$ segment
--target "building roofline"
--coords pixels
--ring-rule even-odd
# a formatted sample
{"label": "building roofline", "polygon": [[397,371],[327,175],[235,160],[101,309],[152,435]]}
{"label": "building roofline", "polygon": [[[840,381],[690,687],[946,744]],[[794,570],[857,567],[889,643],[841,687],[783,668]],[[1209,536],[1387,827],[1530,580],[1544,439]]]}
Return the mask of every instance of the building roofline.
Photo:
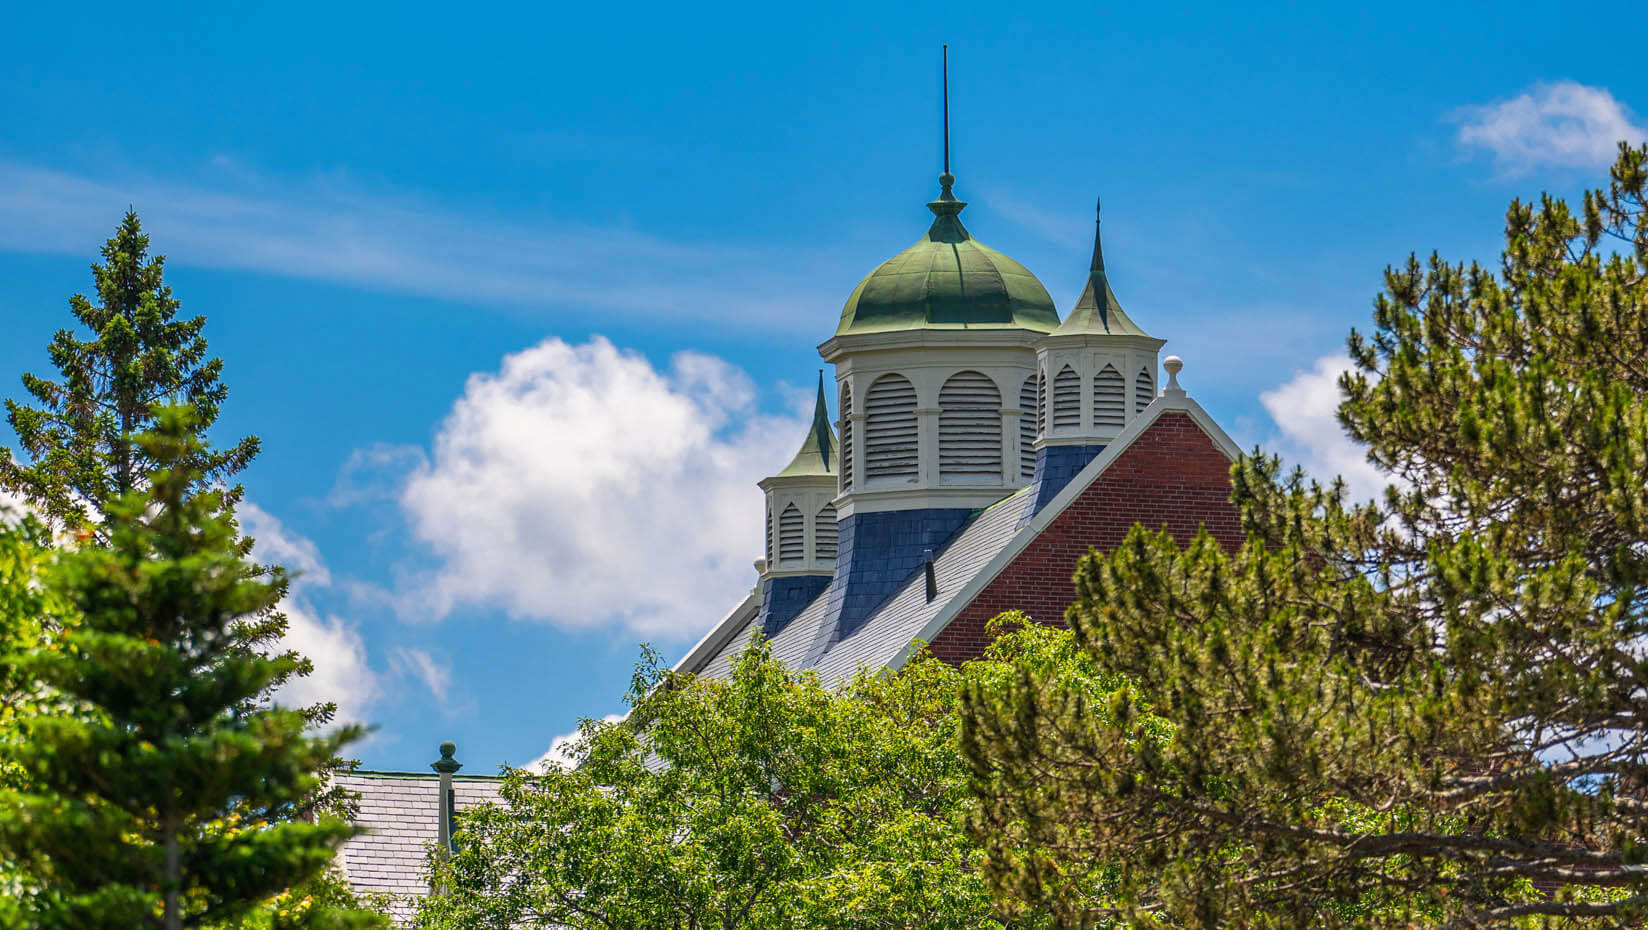
{"label": "building roofline", "polygon": [[[331,777],[360,776],[377,779],[400,780],[438,780],[439,774],[432,771],[428,773],[384,770],[356,769],[355,770],[334,772]],[[453,781],[501,781],[508,777],[503,775],[453,774]]]}
{"label": "building roofline", "polygon": [[902,668],[916,652],[917,644],[931,643],[949,624],[959,612],[967,606],[1061,514],[1131,446],[1133,442],[1166,413],[1186,413],[1223,454],[1234,462],[1241,450],[1194,399],[1171,386],[1138,416],[1087,465],[986,564],[886,665],[884,674],[895,672]]}
{"label": "building roofline", "polygon": [[760,607],[760,598],[756,590],[751,590],[723,619],[714,625],[696,645],[691,648],[671,670],[678,673],[692,671],[717,654],[745,622],[753,620]]}

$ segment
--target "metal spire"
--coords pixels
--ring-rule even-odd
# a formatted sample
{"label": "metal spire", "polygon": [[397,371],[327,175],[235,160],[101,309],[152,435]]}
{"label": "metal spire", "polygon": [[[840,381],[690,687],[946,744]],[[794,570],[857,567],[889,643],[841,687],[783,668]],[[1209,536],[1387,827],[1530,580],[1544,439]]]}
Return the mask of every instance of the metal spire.
{"label": "metal spire", "polygon": [[942,79],[943,121],[943,174],[950,175],[950,144],[947,69],[947,43],[942,48]]}
{"label": "metal spire", "polygon": [[955,243],[971,238],[961,225],[957,216],[966,204],[955,197],[952,189],[955,180],[950,171],[950,150],[948,76],[948,47],[946,43],[942,47],[941,90],[943,125],[943,172],[940,176],[941,192],[939,197],[926,205],[937,217],[927,236],[933,241]]}

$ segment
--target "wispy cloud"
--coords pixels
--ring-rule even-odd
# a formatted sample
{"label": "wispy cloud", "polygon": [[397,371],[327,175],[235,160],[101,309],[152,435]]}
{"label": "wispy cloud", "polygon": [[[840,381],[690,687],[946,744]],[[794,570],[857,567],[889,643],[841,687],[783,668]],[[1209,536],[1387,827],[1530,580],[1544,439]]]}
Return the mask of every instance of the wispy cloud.
{"label": "wispy cloud", "polygon": [[447,701],[452,679],[450,668],[439,662],[426,650],[401,646],[391,649],[390,662],[398,673],[415,678],[438,703],[444,705]]}
{"label": "wispy cloud", "polygon": [[274,182],[224,164],[208,168],[189,181],[143,177],[96,178],[0,160],[0,249],[91,256],[129,203],[138,209],[160,252],[184,264],[261,272],[349,285],[373,290],[476,302],[560,309],[595,308],[660,318],[733,320],[776,330],[816,326],[816,308],[840,301],[839,295],[811,293],[809,281],[836,279],[806,273],[806,257],[789,244],[780,257],[771,247],[727,242],[675,240],[624,226],[598,227],[546,217],[504,218],[437,204],[410,192],[371,192],[336,176],[297,183]]}
{"label": "wispy cloud", "polygon": [[1459,123],[1458,140],[1465,147],[1489,152],[1499,173],[1514,177],[1542,167],[1599,168],[1611,163],[1622,140],[1636,145],[1648,138],[1648,130],[1635,121],[1629,109],[1606,88],[1564,81],[1538,84],[1512,98],[1488,104],[1461,107],[1451,115]]}

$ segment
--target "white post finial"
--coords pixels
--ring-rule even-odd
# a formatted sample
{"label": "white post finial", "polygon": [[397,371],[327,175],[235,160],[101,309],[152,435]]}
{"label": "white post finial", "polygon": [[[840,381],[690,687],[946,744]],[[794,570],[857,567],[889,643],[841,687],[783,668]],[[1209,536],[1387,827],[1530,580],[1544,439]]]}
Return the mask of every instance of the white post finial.
{"label": "white post finial", "polygon": [[1164,396],[1181,397],[1185,396],[1185,392],[1176,378],[1183,367],[1183,360],[1175,354],[1163,360],[1163,366],[1169,375],[1169,380],[1162,393]]}

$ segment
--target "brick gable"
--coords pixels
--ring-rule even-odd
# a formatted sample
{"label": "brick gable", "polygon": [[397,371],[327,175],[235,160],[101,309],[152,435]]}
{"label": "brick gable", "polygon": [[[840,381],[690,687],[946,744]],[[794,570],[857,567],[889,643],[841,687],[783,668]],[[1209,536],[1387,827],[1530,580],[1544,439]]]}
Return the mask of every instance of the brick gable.
{"label": "brick gable", "polygon": [[1075,600],[1073,577],[1077,561],[1092,548],[1104,551],[1118,546],[1135,522],[1151,528],[1165,527],[1177,540],[1189,540],[1203,525],[1229,550],[1242,540],[1237,512],[1229,500],[1231,462],[1210,437],[1185,412],[1171,411],[1165,413],[1141,434],[949,622],[930,644],[933,655],[953,664],[979,656],[988,641],[984,628],[988,620],[1007,610],[1020,609],[1039,622],[1062,624],[1066,607]]}

